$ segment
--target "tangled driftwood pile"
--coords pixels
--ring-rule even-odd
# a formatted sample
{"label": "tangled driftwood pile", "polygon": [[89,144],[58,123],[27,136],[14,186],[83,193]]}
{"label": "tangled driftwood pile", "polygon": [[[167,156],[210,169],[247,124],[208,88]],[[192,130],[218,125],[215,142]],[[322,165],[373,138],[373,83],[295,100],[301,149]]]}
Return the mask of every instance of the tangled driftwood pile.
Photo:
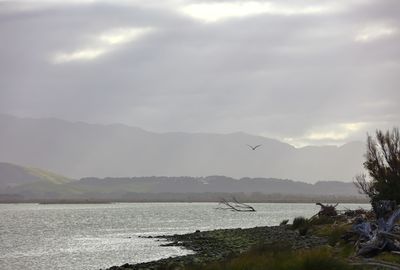
{"label": "tangled driftwood pile", "polygon": [[396,203],[392,201],[380,201],[372,205],[376,217],[374,220],[370,220],[360,217],[355,219],[355,223],[352,227],[353,232],[357,234],[359,237],[356,243],[357,253],[358,255],[368,257],[373,256],[383,251],[392,251],[396,252],[400,251],[400,227],[396,224],[400,219],[400,209],[396,207]]}
{"label": "tangled driftwood pile", "polygon": [[357,255],[364,257],[371,257],[378,254],[383,251],[388,251],[400,254],[400,227],[397,223],[400,219],[400,208],[398,208],[395,201],[382,200],[377,202],[372,205],[374,210],[370,211],[363,209],[340,211],[336,210],[337,205],[325,205],[320,203],[316,203],[322,208],[320,210],[313,218],[329,217],[334,219],[335,223],[340,221],[353,224],[350,231],[341,238],[349,242],[354,242],[356,247]]}
{"label": "tangled driftwood pile", "polygon": [[327,205],[325,205],[321,203],[316,203],[317,206],[318,204],[321,208],[319,212],[317,214],[318,217],[333,217],[338,215],[336,208],[338,205],[338,203],[334,205],[325,204]]}

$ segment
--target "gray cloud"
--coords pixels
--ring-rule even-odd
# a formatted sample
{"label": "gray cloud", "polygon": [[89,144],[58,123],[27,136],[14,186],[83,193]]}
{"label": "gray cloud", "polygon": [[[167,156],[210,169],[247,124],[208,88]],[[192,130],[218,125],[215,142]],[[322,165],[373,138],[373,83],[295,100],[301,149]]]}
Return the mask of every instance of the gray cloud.
{"label": "gray cloud", "polygon": [[[1,2],[0,23],[0,112],[24,116],[49,117],[105,123],[120,122],[156,131],[227,132],[241,131],[284,139],[295,144],[341,143],[352,140],[364,140],[366,131],[400,125],[399,99],[400,69],[400,23],[397,15],[400,7],[398,1],[354,1],[338,11],[319,14],[259,14],[206,23],[182,14],[172,0],[170,5],[141,4],[129,5],[125,2],[100,2],[68,5],[60,4],[33,5],[22,2]],[[120,27],[153,27],[154,31],[134,41],[121,44],[96,59],[55,64],[52,58],[58,52],[68,53],[99,46],[98,35]],[[333,1],[315,1],[326,5]],[[294,1],[284,1],[290,6]],[[307,3],[296,1],[296,5]]]}

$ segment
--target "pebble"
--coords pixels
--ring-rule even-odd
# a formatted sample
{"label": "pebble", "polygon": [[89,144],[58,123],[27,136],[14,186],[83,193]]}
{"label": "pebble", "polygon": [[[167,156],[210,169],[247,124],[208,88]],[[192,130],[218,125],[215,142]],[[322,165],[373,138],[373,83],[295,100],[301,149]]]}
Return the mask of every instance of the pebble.
{"label": "pebble", "polygon": [[202,265],[208,262],[222,260],[232,254],[239,254],[247,251],[252,247],[257,245],[270,244],[278,242],[284,242],[291,243],[293,249],[309,248],[327,244],[327,239],[309,235],[301,236],[295,231],[291,230],[286,226],[277,226],[269,227],[265,226],[245,229],[225,229],[201,232],[198,230],[194,233],[179,235],[169,235],[150,237],[145,238],[154,238],[168,240],[169,244],[164,244],[161,246],[182,246],[197,253],[194,254],[176,257],[172,257],[151,262],[135,264],[125,264],[121,266],[113,266],[107,270],[117,270],[174,269],[178,270],[184,268],[183,266],[189,264]]}

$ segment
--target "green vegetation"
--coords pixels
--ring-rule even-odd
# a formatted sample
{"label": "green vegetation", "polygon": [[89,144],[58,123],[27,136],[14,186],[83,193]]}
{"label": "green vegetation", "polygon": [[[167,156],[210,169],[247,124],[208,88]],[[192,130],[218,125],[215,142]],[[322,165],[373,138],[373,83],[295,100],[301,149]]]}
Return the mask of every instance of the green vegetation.
{"label": "green vegetation", "polygon": [[314,229],[314,234],[318,236],[325,237],[328,239],[328,244],[332,246],[336,246],[338,243],[342,244],[342,245],[346,243],[342,242],[341,243],[341,238],[346,232],[350,230],[351,226],[351,224],[337,224],[339,225],[321,226],[315,226]]}
{"label": "green vegetation", "polygon": [[381,200],[392,200],[400,202],[400,136],[398,127],[384,133],[377,129],[375,138],[369,135],[367,139],[367,151],[365,155],[366,159],[364,163],[364,168],[368,171],[370,182],[365,174],[356,176],[355,184],[361,192],[365,194],[370,198],[371,202],[375,202]]}
{"label": "green vegetation", "polygon": [[397,254],[390,253],[386,252],[382,253],[381,253],[375,257],[375,259],[386,262],[400,264],[400,256]]}
{"label": "green vegetation", "polygon": [[308,219],[307,219],[303,217],[297,217],[293,220],[292,229],[297,230],[299,231],[300,235],[306,235],[311,225]]}
{"label": "green vegetation", "polygon": [[289,221],[288,219],[284,219],[286,220],[282,220],[280,224],[280,226],[287,225]]}
{"label": "green vegetation", "polygon": [[317,216],[312,218],[308,221],[312,224],[310,225],[318,225],[333,224],[335,220],[334,219],[333,217],[325,216]]}
{"label": "green vegetation", "polygon": [[308,220],[304,217],[297,217],[295,218],[294,218],[292,226],[293,229],[298,229],[304,227],[304,226],[308,226],[309,224]]}
{"label": "green vegetation", "polygon": [[208,270],[287,270],[335,270],[340,269],[344,270],[349,269],[355,269],[346,263],[344,259],[333,256],[333,249],[328,247],[324,247],[307,250],[290,250],[289,245],[276,244],[254,248],[253,249],[234,258],[221,262],[214,263],[206,266],[191,268],[195,270],[203,269]]}
{"label": "green vegetation", "polygon": [[55,184],[64,184],[72,181],[72,180],[64,176],[56,174],[52,172],[46,171],[38,168],[24,167],[24,170],[28,173],[35,176],[44,181],[49,182]]}
{"label": "green vegetation", "polygon": [[307,237],[312,236],[322,237],[328,240],[327,245],[317,246],[312,246],[293,249],[291,242],[276,242],[255,246],[249,250],[242,253],[233,253],[230,257],[226,257],[222,260],[192,264],[176,264],[163,265],[167,268],[160,269],[201,270],[298,270],[337,270],[346,270],[399,269],[392,267],[397,267],[400,263],[400,256],[396,254],[392,254],[388,252],[383,252],[372,260],[367,260],[355,256],[354,242],[343,240],[343,236],[351,230],[351,225],[343,216],[330,218],[316,216],[309,219],[302,217],[297,217],[291,226],[292,230],[300,230],[307,227]]}
{"label": "green vegetation", "polygon": [[38,182],[28,183],[19,186],[13,189],[22,194],[28,194],[33,195],[37,197],[40,202],[40,198],[57,198],[62,199],[64,194],[69,194],[69,196],[75,195],[79,195],[81,194],[80,190],[72,186],[53,183],[53,182],[39,181]]}
{"label": "green vegetation", "polygon": [[309,219],[308,219],[304,217],[297,217],[293,220],[292,229],[297,230],[299,231],[300,235],[304,235],[308,233],[308,232],[312,226],[328,224],[332,224],[335,220],[331,217],[324,216],[318,217],[319,216],[315,216]]}

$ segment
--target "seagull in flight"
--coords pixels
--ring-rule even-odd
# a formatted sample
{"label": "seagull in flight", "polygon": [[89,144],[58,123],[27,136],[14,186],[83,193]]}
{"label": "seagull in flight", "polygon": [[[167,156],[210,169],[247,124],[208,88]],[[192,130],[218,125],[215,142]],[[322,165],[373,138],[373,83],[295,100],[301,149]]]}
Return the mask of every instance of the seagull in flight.
{"label": "seagull in flight", "polygon": [[252,146],[248,144],[246,145],[249,146],[251,149],[252,150],[254,151],[255,150],[262,145],[260,144],[261,145]]}

